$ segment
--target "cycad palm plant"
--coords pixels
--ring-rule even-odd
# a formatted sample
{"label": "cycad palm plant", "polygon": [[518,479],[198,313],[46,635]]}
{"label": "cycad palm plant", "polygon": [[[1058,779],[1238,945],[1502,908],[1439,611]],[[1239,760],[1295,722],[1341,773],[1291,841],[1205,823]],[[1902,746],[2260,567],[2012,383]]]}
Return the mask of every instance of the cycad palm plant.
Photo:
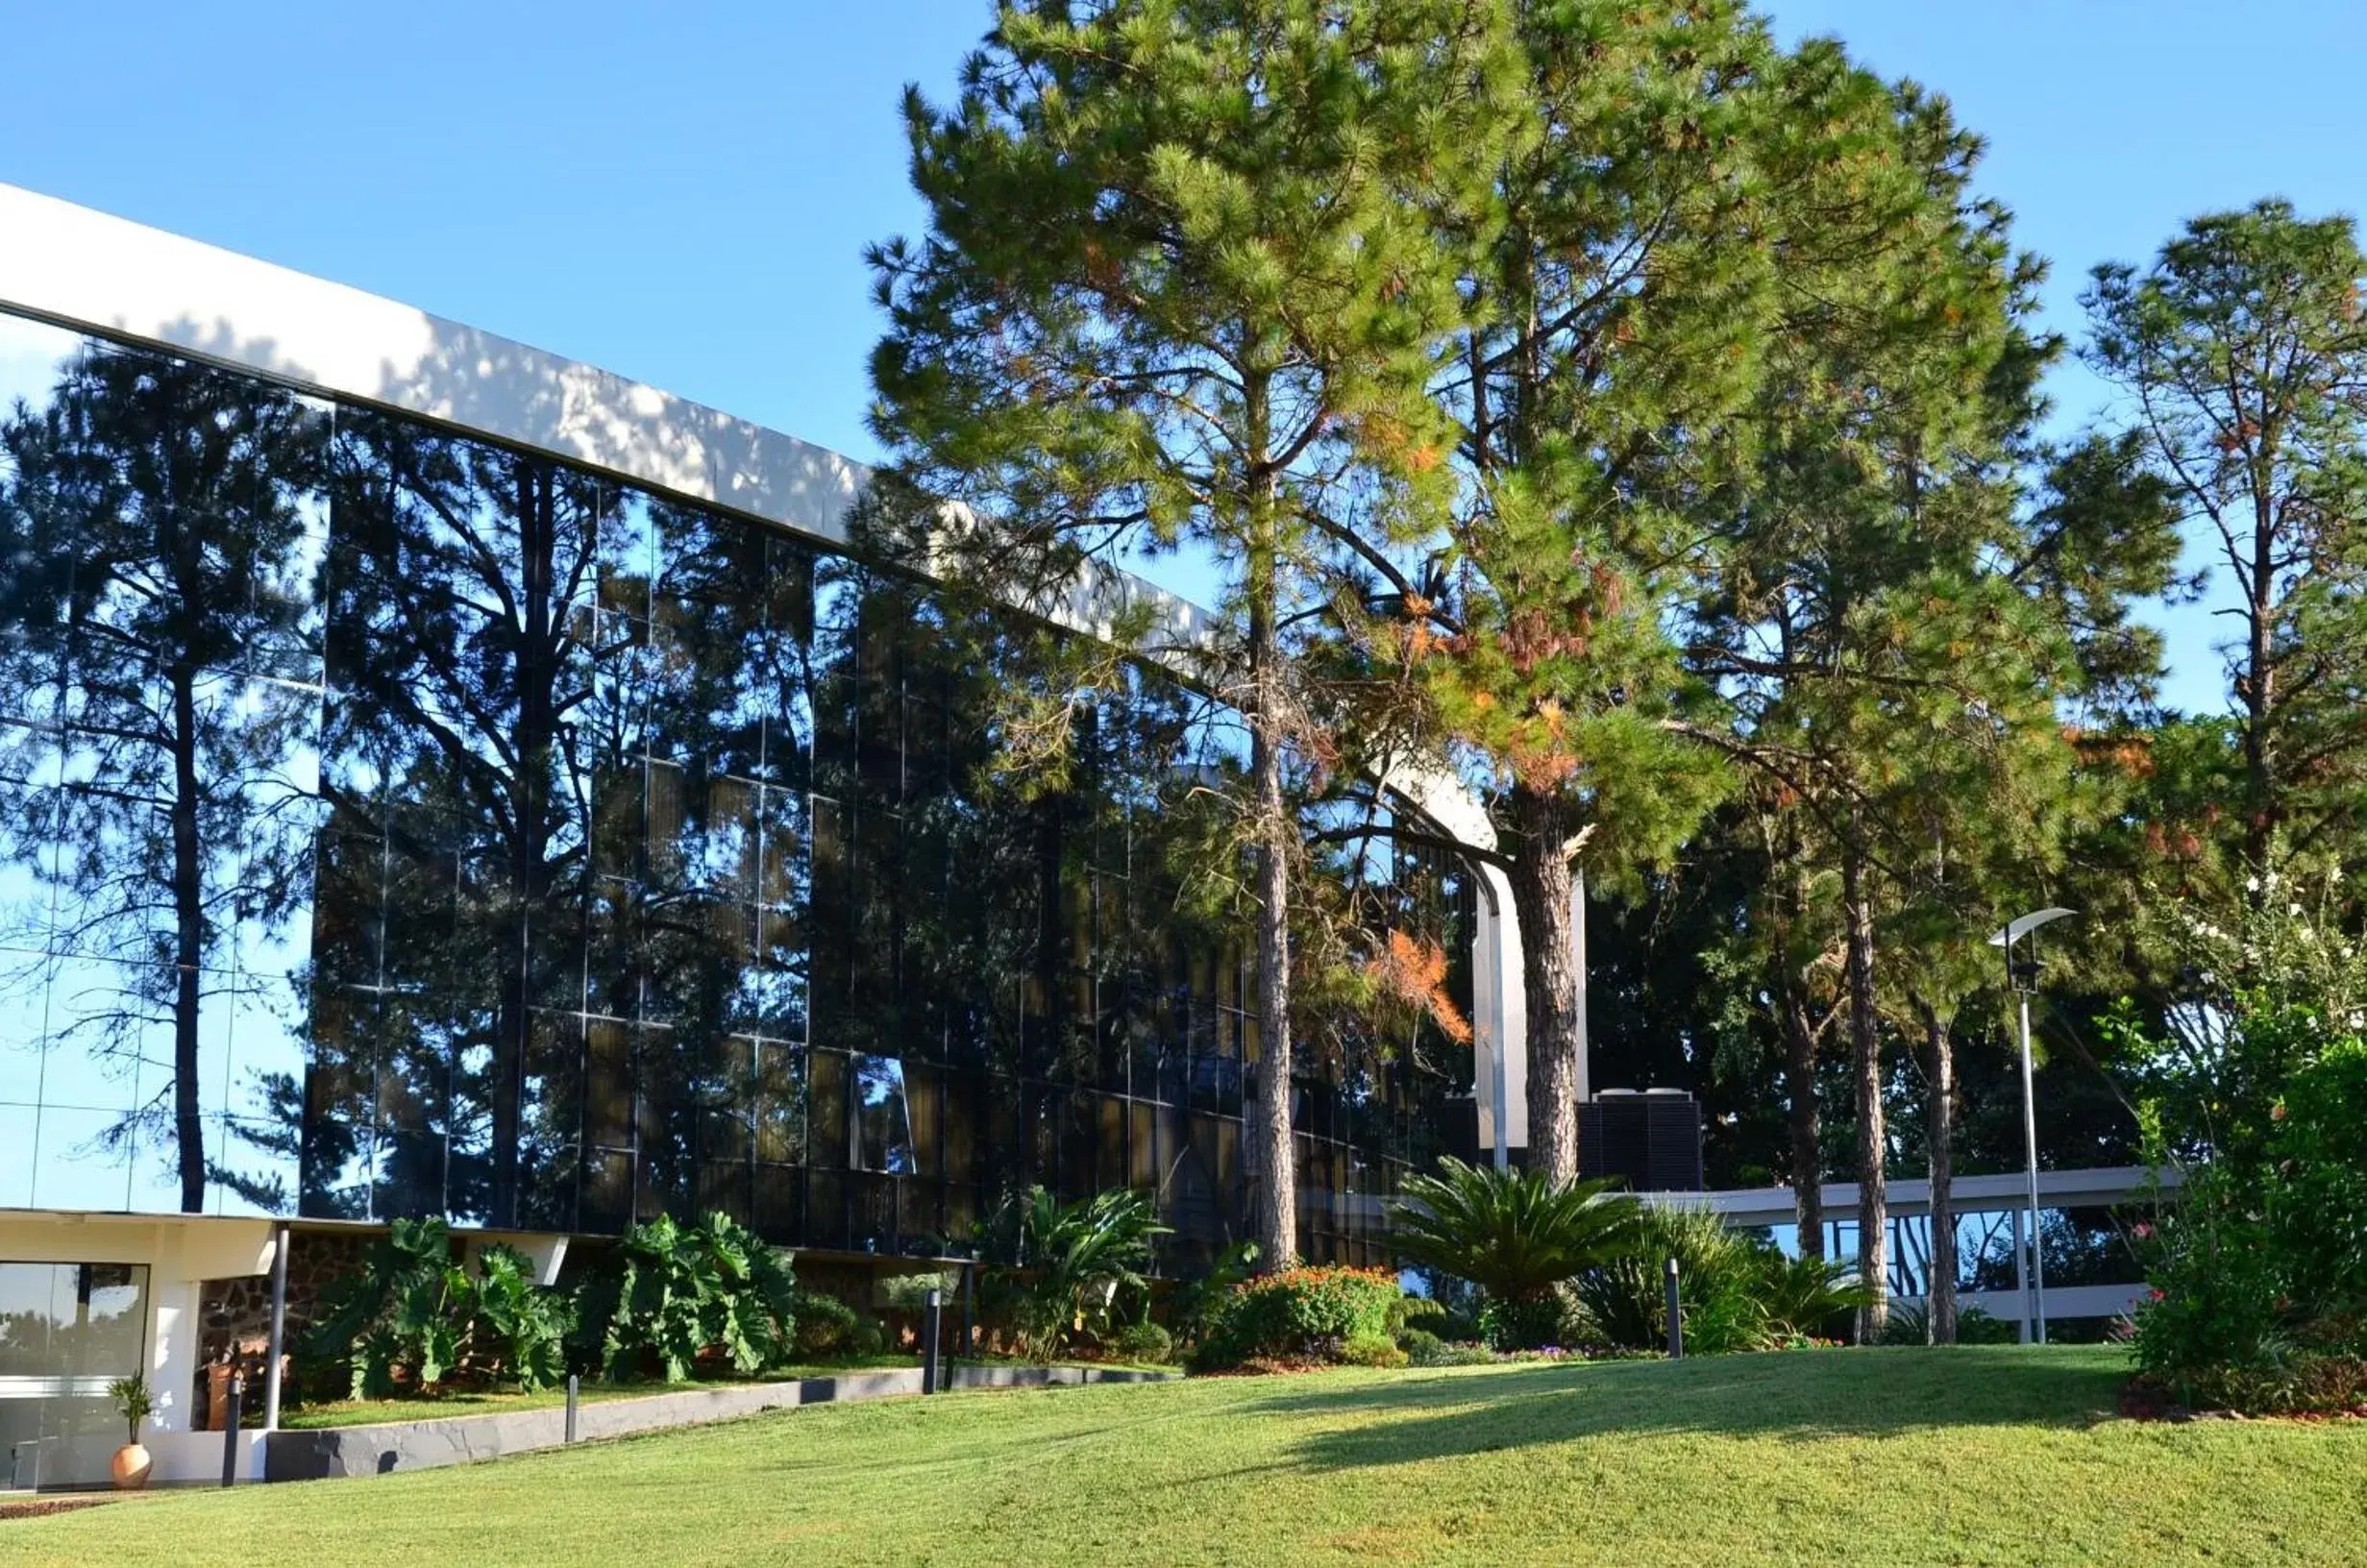
{"label": "cycad palm plant", "polygon": [[1471,1282],[1489,1297],[1494,1321],[1515,1338],[1537,1339],[1552,1335],[1559,1317],[1557,1287],[1581,1272],[1634,1249],[1641,1212],[1634,1198],[1613,1193],[1606,1182],[1554,1183],[1543,1171],[1482,1168],[1450,1157],[1442,1160],[1437,1174],[1410,1177],[1392,1214],[1393,1246],[1404,1261]]}
{"label": "cycad palm plant", "polygon": [[1786,1257],[1769,1249],[1763,1258],[1761,1293],[1771,1332],[1779,1341],[1839,1336],[1848,1319],[1873,1298],[1872,1289],[1856,1275],[1855,1264],[1811,1257]]}
{"label": "cycad palm plant", "polygon": [[1013,1313],[1023,1345],[1031,1356],[1050,1355],[1067,1336],[1105,1327],[1119,1289],[1147,1291],[1153,1238],[1168,1232],[1147,1195],[1117,1188],[1065,1205],[1042,1186],[1011,1196],[999,1220],[1000,1241],[1021,1271],[1006,1281],[1013,1289]]}
{"label": "cycad palm plant", "polygon": [[1687,1350],[1694,1354],[1717,1354],[1763,1348],[1768,1341],[1767,1314],[1755,1290],[1761,1272],[1750,1242],[1712,1212],[1654,1207],[1641,1213],[1631,1251],[1589,1271],[1578,1283],[1577,1293],[1609,1343],[1631,1349],[1651,1349],[1666,1343],[1664,1264],[1672,1258],[1679,1264]]}

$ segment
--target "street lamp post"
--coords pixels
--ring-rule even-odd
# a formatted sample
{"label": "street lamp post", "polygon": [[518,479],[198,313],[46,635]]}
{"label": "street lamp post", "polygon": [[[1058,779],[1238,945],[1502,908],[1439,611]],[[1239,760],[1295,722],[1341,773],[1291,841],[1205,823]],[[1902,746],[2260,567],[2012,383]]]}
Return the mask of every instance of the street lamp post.
{"label": "street lamp post", "polygon": [[2029,1257],[2024,1294],[2022,1334],[2026,1342],[2046,1343],[2042,1247],[2039,1220],[2038,1171],[2030,1015],[2030,997],[2036,988],[2039,970],[2035,933],[2043,926],[2076,913],[2068,909],[2051,907],[2016,918],[1989,939],[1989,944],[2004,949],[2009,985],[2018,1001],[2029,1221]]}

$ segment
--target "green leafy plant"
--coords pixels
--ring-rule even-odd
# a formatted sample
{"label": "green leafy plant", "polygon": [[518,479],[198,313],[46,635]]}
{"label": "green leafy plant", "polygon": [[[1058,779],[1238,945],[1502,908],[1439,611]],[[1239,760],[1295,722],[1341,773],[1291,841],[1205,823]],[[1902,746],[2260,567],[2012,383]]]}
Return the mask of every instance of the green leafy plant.
{"label": "green leafy plant", "polygon": [[1179,1288],[1171,1299],[1169,1320],[1177,1336],[1195,1343],[1203,1336],[1209,1319],[1239,1285],[1252,1277],[1260,1250],[1254,1241],[1241,1240],[1221,1250],[1207,1271]]}
{"label": "green leafy plant", "polygon": [[1158,1324],[1147,1320],[1127,1325],[1119,1331],[1112,1341],[1112,1348],[1119,1357],[1126,1360],[1156,1365],[1169,1361],[1173,1354],[1173,1340],[1169,1332]]}
{"label": "green leafy plant", "polygon": [[1410,1364],[1417,1367],[1441,1367],[1494,1364],[1499,1359],[1498,1354],[1476,1342],[1443,1340],[1423,1331],[1416,1331],[1408,1335],[1406,1346]]}
{"label": "green leafy plant", "polygon": [[[1957,1343],[1966,1345],[2009,1344],[2018,1342],[2019,1333],[2015,1323],[1998,1318],[1979,1307],[1960,1307],[1957,1315]],[[1922,1346],[1929,1340],[1926,1308],[1917,1304],[1892,1304],[1879,1343],[1888,1346]]]}
{"label": "green leafy plant", "polygon": [[1857,1278],[1853,1264],[1805,1256],[1790,1257],[1769,1244],[1751,1247],[1756,1257],[1758,1279],[1752,1289],[1764,1311],[1768,1333],[1779,1340],[1837,1339],[1846,1335],[1850,1319],[1873,1297],[1871,1288]]}
{"label": "green leafy plant", "polygon": [[743,1376],[786,1360],[795,1343],[796,1282],[787,1256],[726,1214],[714,1213],[701,1226],[685,1227],[665,1216],[635,1226],[617,1241],[603,1269],[584,1285],[579,1303],[581,1352],[611,1382],[634,1381],[656,1373],[669,1383],[688,1380],[702,1357],[719,1357]]}
{"label": "green leafy plant", "polygon": [[941,1292],[941,1305],[956,1296],[957,1288],[951,1275],[941,1271],[894,1275],[880,1282],[881,1296],[886,1306],[900,1311],[920,1312],[925,1311],[928,1292],[933,1289]]}
{"label": "green leafy plant", "polygon": [[1117,1188],[1065,1205],[1043,1187],[1011,1196],[989,1226],[989,1250],[1013,1261],[984,1271],[991,1303],[1002,1307],[1023,1354],[1047,1358],[1075,1338],[1106,1338],[1122,1292],[1147,1293],[1153,1238],[1168,1232],[1147,1195]]}
{"label": "green leafy plant", "polygon": [[1770,1243],[1730,1230],[1715,1213],[1652,1208],[1643,1211],[1626,1252],[1588,1270],[1574,1282],[1574,1291],[1608,1346],[1649,1352],[1666,1344],[1664,1265],[1671,1257],[1677,1261],[1688,1354],[1710,1355],[1768,1348],[1799,1332],[1791,1319],[1815,1313],[1837,1297],[1837,1281],[1798,1275]]}
{"label": "green leafy plant", "polygon": [[565,1343],[572,1319],[563,1297],[535,1284],[528,1261],[513,1248],[497,1244],[484,1247],[477,1254],[472,1333],[487,1334],[500,1349],[501,1371],[526,1389],[552,1385],[565,1378]]}
{"label": "green leafy plant", "polygon": [[2112,1022],[2119,1049],[2146,1064],[2147,1093],[2139,1115],[2151,1161],[2185,1168],[2179,1199],[2137,1232],[2150,1287],[2131,1335],[2142,1385],[2165,1402],[2267,1413],[2348,1408],[2360,1398],[2367,1360],[2367,944],[2339,917],[2332,887],[2311,908],[2271,875],[2261,876],[2233,934],[2189,916],[2192,967],[2214,992],[2203,1023],[2174,1024],[2169,1039],[2151,1038],[2126,1006]]}
{"label": "green leafy plant", "polygon": [[495,1243],[479,1249],[474,1273],[455,1258],[448,1223],[431,1219],[397,1219],[372,1248],[363,1265],[331,1291],[323,1317],[308,1340],[307,1357],[342,1397],[360,1399],[510,1383],[530,1390],[547,1386],[564,1374],[563,1346],[570,1323],[566,1299],[532,1283],[530,1265],[514,1249]]}
{"label": "green leafy plant", "polygon": [[1405,1261],[1468,1281],[1488,1297],[1490,1326],[1504,1343],[1531,1345],[1554,1342],[1565,1315],[1558,1288],[1582,1271],[1631,1251],[1640,1233],[1640,1209],[1634,1199],[1610,1192],[1608,1182],[1555,1184],[1541,1171],[1475,1166],[1451,1157],[1442,1160],[1437,1175],[1417,1175],[1404,1182],[1404,1200],[1392,1210],[1393,1244]]}
{"label": "green leafy plant", "polygon": [[154,1408],[152,1394],[142,1375],[135,1374],[112,1381],[109,1385],[108,1397],[119,1415],[126,1419],[128,1426],[127,1444],[139,1444],[139,1431],[141,1424],[152,1412]]}
{"label": "green leafy plant", "polygon": [[1409,1362],[1409,1353],[1386,1335],[1359,1335],[1343,1341],[1333,1358],[1342,1364],[1393,1369],[1406,1366]]}
{"label": "green leafy plant", "polygon": [[1213,1311],[1194,1361],[1202,1368],[1236,1366],[1251,1360],[1308,1357],[1336,1360],[1343,1347],[1352,1341],[1390,1338],[1402,1311],[1403,1293],[1395,1277],[1386,1271],[1312,1265],[1257,1277],[1238,1285]]}
{"label": "green leafy plant", "polygon": [[846,1355],[853,1350],[859,1316],[853,1308],[835,1297],[819,1291],[798,1290],[793,1299],[794,1327],[793,1347],[799,1357],[825,1358]]}

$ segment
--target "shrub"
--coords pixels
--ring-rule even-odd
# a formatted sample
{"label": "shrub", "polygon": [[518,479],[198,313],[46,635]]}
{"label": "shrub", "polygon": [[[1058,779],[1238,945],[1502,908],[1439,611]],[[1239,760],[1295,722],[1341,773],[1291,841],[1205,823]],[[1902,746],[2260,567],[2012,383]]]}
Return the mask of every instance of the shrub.
{"label": "shrub", "polygon": [[[2017,1343],[2020,1332],[2014,1323],[1997,1318],[1978,1306],[1960,1307],[1957,1316],[1957,1343],[1970,1345]],[[1922,1305],[1893,1305],[1890,1309],[1879,1343],[1888,1346],[1921,1346],[1929,1342],[1927,1311]]]}
{"label": "shrub", "polygon": [[2367,1339],[2357,1310],[2367,1299],[2367,945],[2328,917],[2340,907],[2330,888],[2313,914],[2264,874],[2232,937],[2198,920],[2188,922],[2205,1032],[2166,1041],[2150,1038],[2127,1003],[2109,1022],[2124,1055],[2140,1065],[2147,1086],[2139,1115],[2151,1161],[2185,1166],[2183,1190],[2144,1241],[2150,1289],[2131,1334],[2141,1384],[2181,1403],[2273,1413],[2346,1407],[2357,1397]]}
{"label": "shrub", "polygon": [[555,1384],[564,1373],[563,1347],[570,1318],[565,1299],[533,1284],[525,1259],[508,1246],[487,1245],[479,1251],[474,1274],[454,1258],[450,1229],[441,1218],[396,1220],[373,1245],[361,1269],[341,1281],[330,1293],[322,1318],[307,1339],[308,1384],[323,1385],[347,1398],[383,1397],[456,1386],[482,1387],[508,1381],[530,1390]]}
{"label": "shrub", "polygon": [[2147,1273],[2151,1287],[2135,1317],[2133,1340],[2138,1369],[2176,1390],[2182,1403],[2265,1410],[2288,1408],[2276,1386],[2293,1370],[2294,1350],[2284,1280],[2269,1225],[2235,1209],[2225,1179],[2207,1167],[2188,1186],[2183,1213],[2164,1216]]}
{"label": "shrub", "polygon": [[1260,1249],[1254,1241],[1236,1241],[1221,1251],[1210,1268],[1196,1279],[1183,1285],[1169,1298],[1168,1319],[1179,1340],[1196,1341],[1203,1336],[1210,1318],[1240,1284],[1252,1276]]}
{"label": "shrub", "polygon": [[579,1297],[579,1351],[610,1382],[633,1381],[655,1373],[669,1383],[686,1381],[702,1356],[718,1355],[743,1375],[786,1360],[795,1343],[795,1282],[787,1257],[727,1215],[715,1213],[702,1226],[684,1227],[666,1216],[634,1226],[615,1244],[602,1270],[586,1282]]}
{"label": "shrub", "polygon": [[1588,1270],[1574,1282],[1573,1290],[1601,1343],[1633,1351],[1656,1351],[1666,1345],[1665,1262],[1676,1259],[1687,1353],[1700,1355],[1725,1354],[1802,1344],[1833,1336],[1867,1295],[1845,1265],[1788,1256],[1761,1237],[1730,1229],[1710,1211],[1645,1210],[1628,1253]]}
{"label": "shrub", "polygon": [[1498,1345],[1539,1345],[1557,1340],[1565,1313],[1557,1292],[1563,1282],[1633,1247],[1641,1212],[1634,1199],[1610,1193],[1607,1182],[1557,1185],[1541,1171],[1475,1166],[1450,1157],[1441,1161],[1437,1175],[1416,1175],[1403,1184],[1405,1200],[1392,1209],[1393,1243],[1406,1262],[1468,1281],[1485,1293],[1488,1336]]}
{"label": "shrub", "polygon": [[1568,1335],[1566,1331],[1570,1313],[1558,1289],[1533,1299],[1490,1297],[1480,1311],[1472,1336],[1497,1350],[1526,1349],[1560,1344]]}
{"label": "shrub", "polygon": [[1173,1353],[1173,1340],[1168,1331],[1156,1323],[1144,1321],[1128,1325],[1118,1332],[1112,1342],[1112,1348],[1121,1359],[1141,1363],[1162,1364],[1170,1360]]}
{"label": "shrub", "polygon": [[1576,1292],[1610,1345],[1632,1350],[1656,1350],[1667,1341],[1664,1264],[1670,1256],[1678,1261],[1688,1353],[1710,1354],[1762,1348],[1773,1340],[1765,1307],[1752,1294],[1762,1273],[1752,1241],[1728,1229],[1714,1213],[1653,1209],[1641,1214],[1631,1251],[1587,1271],[1575,1283]]}
{"label": "shrub", "polygon": [[1439,1367],[1484,1364],[1493,1364],[1498,1359],[1497,1354],[1477,1343],[1444,1341],[1425,1334],[1421,1339],[1409,1342],[1407,1348],[1410,1364],[1418,1367]]}
{"label": "shrub", "polygon": [[1332,1360],[1342,1344],[1361,1338],[1389,1339],[1393,1317],[1402,1311],[1403,1293],[1394,1276],[1383,1270],[1306,1265],[1240,1283],[1211,1313],[1197,1360],[1206,1366],[1230,1366],[1259,1359],[1313,1356]]}
{"label": "shrub", "polygon": [[1445,1321],[1450,1315],[1446,1307],[1433,1297],[1408,1294],[1402,1296],[1396,1315],[1401,1328],[1410,1329],[1417,1326],[1431,1325]]}
{"label": "shrub", "polygon": [[1064,1343],[1079,1337],[1099,1337],[1113,1318],[1122,1290],[1147,1296],[1153,1237],[1167,1233],[1147,1196],[1124,1188],[1112,1189],[1064,1205],[1043,1187],[1008,1198],[985,1231],[990,1251],[1012,1261],[984,1271],[989,1309],[1008,1317],[1023,1353],[1039,1359],[1055,1355]]}
{"label": "shrub", "polygon": [[1769,1335],[1781,1340],[1840,1339],[1850,1332],[1850,1320],[1872,1298],[1872,1291],[1856,1277],[1855,1265],[1807,1256],[1789,1257],[1768,1243],[1745,1242],[1745,1246],[1755,1259],[1759,1277],[1753,1292],[1764,1311]]}
{"label": "shrub", "polygon": [[888,1342],[886,1327],[881,1320],[869,1314],[856,1314],[854,1325],[849,1338],[849,1349],[853,1355],[867,1357],[883,1355]]}
{"label": "shrub", "polygon": [[1467,1343],[1482,1340],[1486,1337],[1479,1311],[1466,1312],[1450,1309],[1430,1323],[1430,1327],[1441,1338],[1451,1343]]}
{"label": "shrub", "polygon": [[941,1310],[945,1299],[953,1297],[957,1288],[951,1276],[944,1271],[895,1275],[881,1281],[881,1292],[886,1305],[892,1310],[918,1313],[925,1311],[928,1292],[935,1289],[941,1292]]}
{"label": "shrub", "polygon": [[1385,1334],[1367,1334],[1353,1336],[1344,1341],[1333,1357],[1343,1364],[1393,1369],[1407,1366],[1410,1355]]}
{"label": "shrub", "polygon": [[798,1356],[804,1358],[832,1358],[851,1353],[859,1318],[854,1309],[837,1298],[821,1292],[799,1290],[793,1297],[794,1330],[791,1345]]}

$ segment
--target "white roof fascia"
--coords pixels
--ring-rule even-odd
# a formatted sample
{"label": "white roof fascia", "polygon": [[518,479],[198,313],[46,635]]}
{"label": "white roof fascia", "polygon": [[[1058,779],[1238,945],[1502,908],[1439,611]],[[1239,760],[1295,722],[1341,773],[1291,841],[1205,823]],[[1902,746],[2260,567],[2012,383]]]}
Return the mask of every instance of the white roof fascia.
{"label": "white roof fascia", "polygon": [[[749,515],[834,546],[847,544],[847,513],[869,480],[869,468],[829,450],[616,375],[362,291],[0,183],[0,306],[64,325],[250,370],[302,389],[400,410],[699,502]],[[1209,612],[1136,576],[1097,563],[1062,602],[1030,607],[1073,629],[1106,637],[1124,609],[1147,602],[1160,628],[1146,651],[1169,664],[1210,646]]]}
{"label": "white roof fascia", "polygon": [[845,540],[844,515],[868,477],[866,469],[835,453],[609,373],[382,298],[7,184],[0,184],[0,304],[57,322],[249,369],[298,387],[401,410],[759,518],[834,544]]}

